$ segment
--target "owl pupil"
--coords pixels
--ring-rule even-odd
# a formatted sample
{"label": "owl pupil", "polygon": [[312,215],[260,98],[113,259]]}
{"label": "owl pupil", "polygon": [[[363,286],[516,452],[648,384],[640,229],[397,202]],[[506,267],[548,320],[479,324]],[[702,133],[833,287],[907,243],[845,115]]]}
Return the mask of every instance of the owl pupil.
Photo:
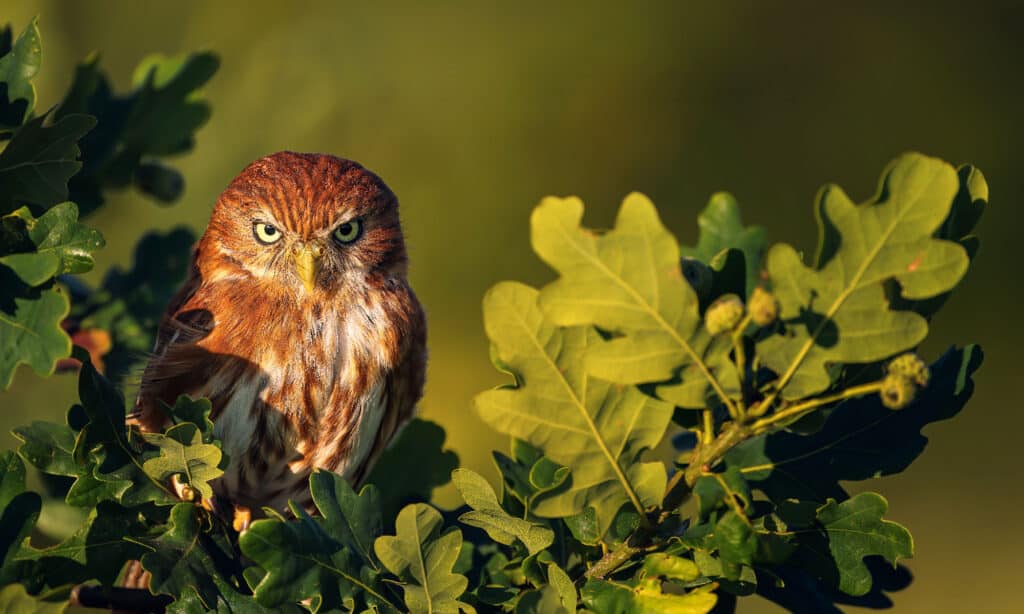
{"label": "owl pupil", "polygon": [[340,233],[343,235],[349,235],[352,230],[352,228],[351,223],[344,223],[339,229]]}
{"label": "owl pupil", "polygon": [[270,236],[277,234],[277,230],[274,226],[267,225],[265,228],[265,233]]}

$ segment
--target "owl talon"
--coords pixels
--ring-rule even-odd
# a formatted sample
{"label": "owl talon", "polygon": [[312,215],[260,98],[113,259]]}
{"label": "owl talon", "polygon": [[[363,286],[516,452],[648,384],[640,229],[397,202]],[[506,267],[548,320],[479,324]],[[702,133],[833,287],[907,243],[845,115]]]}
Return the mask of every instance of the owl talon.
{"label": "owl talon", "polygon": [[190,502],[194,501],[196,498],[196,491],[188,484],[183,482],[180,477],[180,474],[174,474],[171,478],[171,485],[177,497],[183,501]]}
{"label": "owl talon", "polygon": [[252,521],[252,511],[247,507],[236,505],[234,511],[233,524],[233,528],[240,534],[247,531]]}

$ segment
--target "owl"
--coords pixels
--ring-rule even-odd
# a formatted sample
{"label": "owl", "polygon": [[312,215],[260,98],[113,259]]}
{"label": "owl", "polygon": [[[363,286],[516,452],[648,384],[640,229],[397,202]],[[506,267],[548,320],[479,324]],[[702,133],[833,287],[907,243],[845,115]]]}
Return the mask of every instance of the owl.
{"label": "owl", "polygon": [[146,367],[131,421],[144,431],[157,431],[169,423],[164,404],[173,404],[180,394],[211,399],[214,431],[229,459],[224,474],[213,484],[216,503],[236,510],[285,509],[289,499],[311,508],[307,476],[318,467],[341,474],[353,484],[359,484],[398,429],[411,418],[424,386],[426,329],[424,313],[407,279],[407,256],[396,197],[381,179],[355,162],[329,155],[280,152],[253,162],[238,175],[216,201],[208,226],[195,248],[189,276],[168,307],[159,328],[153,356]]}

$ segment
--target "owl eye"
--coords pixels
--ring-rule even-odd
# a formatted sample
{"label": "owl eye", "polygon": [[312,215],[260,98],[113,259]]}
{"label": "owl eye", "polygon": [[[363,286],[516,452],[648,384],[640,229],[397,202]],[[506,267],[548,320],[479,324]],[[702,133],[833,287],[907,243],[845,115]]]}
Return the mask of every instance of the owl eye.
{"label": "owl eye", "polygon": [[334,231],[334,237],[339,243],[346,244],[353,242],[359,237],[361,230],[361,224],[359,220],[355,219],[342,224]]}
{"label": "owl eye", "polygon": [[258,222],[253,225],[254,234],[258,241],[264,244],[271,244],[276,242],[280,239],[282,235],[281,231],[274,226],[266,223]]}

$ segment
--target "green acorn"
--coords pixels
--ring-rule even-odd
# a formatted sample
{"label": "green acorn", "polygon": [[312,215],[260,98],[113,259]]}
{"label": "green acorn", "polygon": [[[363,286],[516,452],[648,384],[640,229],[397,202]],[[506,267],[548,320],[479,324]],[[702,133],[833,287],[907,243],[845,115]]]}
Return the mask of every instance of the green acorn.
{"label": "green acorn", "polygon": [[917,387],[913,381],[906,376],[890,373],[883,381],[882,386],[879,392],[883,405],[890,409],[896,410],[904,408],[913,401],[917,391]]}
{"label": "green acorn", "polygon": [[778,300],[771,293],[759,286],[755,288],[748,302],[748,308],[752,322],[758,326],[763,327],[771,325],[778,318],[779,308]]}
{"label": "green acorn", "polygon": [[744,313],[744,304],[735,294],[728,294],[720,297],[708,308],[705,314],[705,325],[709,333],[713,336],[733,329],[742,320]]}
{"label": "green acorn", "polygon": [[894,358],[887,366],[887,373],[901,376],[908,379],[920,387],[926,387],[929,381],[930,373],[928,366],[915,353],[907,353]]}

